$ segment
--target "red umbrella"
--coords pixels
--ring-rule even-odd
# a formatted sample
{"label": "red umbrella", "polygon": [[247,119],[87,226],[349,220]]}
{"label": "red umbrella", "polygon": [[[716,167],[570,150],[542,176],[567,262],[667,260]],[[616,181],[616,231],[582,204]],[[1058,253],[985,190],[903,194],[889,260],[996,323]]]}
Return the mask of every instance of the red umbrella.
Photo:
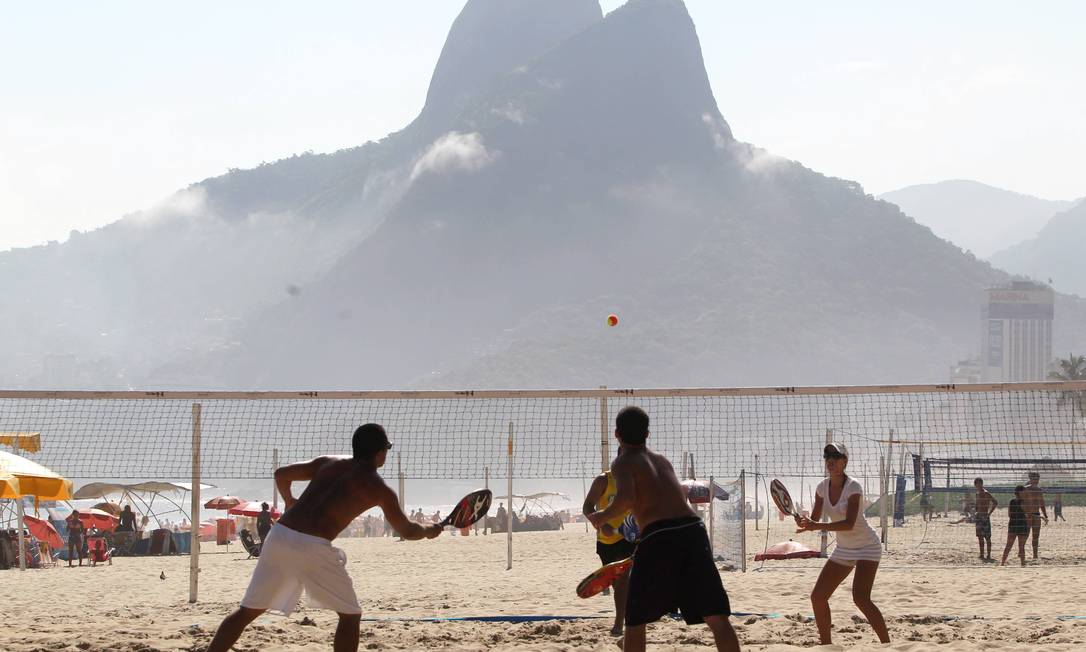
{"label": "red umbrella", "polygon": [[27,527],[33,536],[39,540],[45,542],[52,548],[64,548],[64,542],[55,528],[49,521],[28,515],[24,515],[24,521]]}
{"label": "red umbrella", "polygon": [[213,498],[204,504],[204,507],[209,509],[224,510],[228,510],[237,506],[245,504],[247,501],[237,497],[227,495]]}
{"label": "red umbrella", "polygon": [[119,522],[117,518],[105,511],[91,508],[93,509],[82,509],[76,510],[79,519],[85,528],[89,529],[93,527],[106,532],[113,532]]}
{"label": "red umbrella", "polygon": [[[232,508],[228,510],[228,514],[234,515],[254,517],[259,516],[262,511],[262,501],[250,501]],[[270,508],[272,518],[277,520],[281,515],[279,508]]]}

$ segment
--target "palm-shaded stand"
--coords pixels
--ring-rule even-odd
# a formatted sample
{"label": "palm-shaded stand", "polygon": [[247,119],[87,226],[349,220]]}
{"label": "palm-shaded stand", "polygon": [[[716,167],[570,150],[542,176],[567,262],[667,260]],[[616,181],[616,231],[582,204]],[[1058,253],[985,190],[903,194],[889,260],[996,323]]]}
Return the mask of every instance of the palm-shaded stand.
{"label": "palm-shaded stand", "polygon": [[26,546],[23,522],[24,517],[23,498],[29,496],[35,498],[35,503],[40,500],[70,500],[72,496],[72,482],[43,466],[23,457],[0,450],[0,499],[14,500],[18,517],[18,535],[20,568],[26,570]]}
{"label": "palm-shaded stand", "polygon": [[[75,499],[93,499],[106,500],[113,495],[118,497],[111,501],[118,504],[127,503],[133,505],[141,512],[154,520],[158,527],[163,527],[161,518],[175,513],[191,521],[189,513],[184,507],[186,494],[191,491],[191,483],[150,480],[132,484],[97,482],[82,485],[74,495]],[[201,489],[211,489],[213,485],[201,484]]]}
{"label": "palm-shaded stand", "polygon": [[[1068,358],[1058,360],[1059,370],[1051,372],[1048,377],[1052,380],[1065,381],[1073,381],[1086,380],[1086,355],[1078,355],[1070,354]],[[1082,420],[1082,424],[1086,429],[1086,391],[1068,391],[1060,395],[1058,402],[1059,407],[1069,407],[1072,413],[1072,430],[1074,430],[1075,424]],[[1075,433],[1072,431],[1072,456],[1075,456],[1074,445]]]}

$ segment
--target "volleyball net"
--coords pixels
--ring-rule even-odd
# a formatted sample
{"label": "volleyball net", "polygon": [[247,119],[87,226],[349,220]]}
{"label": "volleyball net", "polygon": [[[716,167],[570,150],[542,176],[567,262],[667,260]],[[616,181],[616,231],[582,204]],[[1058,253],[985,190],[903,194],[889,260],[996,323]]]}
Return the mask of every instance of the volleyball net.
{"label": "volleyball net", "polygon": [[937,549],[972,545],[969,526],[949,522],[968,517],[967,498],[974,476],[987,476],[986,485],[1001,492],[1035,470],[1061,490],[1063,522],[1053,523],[1043,547],[1058,561],[1086,558],[1082,545],[1086,508],[1079,499],[1086,484],[1086,381],[990,385],[659,389],[618,390],[301,392],[0,392],[0,432],[40,432],[41,450],[20,453],[75,481],[171,480],[192,481],[201,478],[269,479],[274,465],[329,454],[350,454],[350,436],[359,423],[383,423],[394,446],[384,473],[388,479],[479,481],[490,478],[582,480],[608,467],[618,448],[613,435],[616,411],[627,405],[641,406],[652,417],[650,446],[674,460],[693,455],[699,478],[714,478],[721,483],[743,482],[744,505],[719,506],[723,522],[741,513],[749,534],[778,521],[765,492],[766,479],[781,478],[802,509],[811,509],[814,489],[824,474],[822,450],[827,441],[843,442],[850,451],[848,474],[861,481],[870,504],[865,515],[886,534],[890,557],[900,551],[904,560],[938,561]]}

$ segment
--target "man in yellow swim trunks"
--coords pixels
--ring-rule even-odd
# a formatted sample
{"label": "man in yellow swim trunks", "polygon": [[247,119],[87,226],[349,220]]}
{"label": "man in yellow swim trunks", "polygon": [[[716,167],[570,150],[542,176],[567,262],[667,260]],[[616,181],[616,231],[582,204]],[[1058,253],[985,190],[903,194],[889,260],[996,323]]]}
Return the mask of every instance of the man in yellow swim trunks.
{"label": "man in yellow swim trunks", "polygon": [[[626,539],[623,533],[619,531],[620,527],[632,511],[628,510],[604,523],[597,530],[596,552],[604,565],[631,557],[636,547],[635,543]],[[586,517],[591,513],[604,510],[613,502],[617,489],[612,473],[608,471],[598,475],[594,480],[586,496],[582,510]],[[613,591],[616,611],[615,620],[610,634],[616,636],[622,636],[625,617],[629,570],[613,582]]]}

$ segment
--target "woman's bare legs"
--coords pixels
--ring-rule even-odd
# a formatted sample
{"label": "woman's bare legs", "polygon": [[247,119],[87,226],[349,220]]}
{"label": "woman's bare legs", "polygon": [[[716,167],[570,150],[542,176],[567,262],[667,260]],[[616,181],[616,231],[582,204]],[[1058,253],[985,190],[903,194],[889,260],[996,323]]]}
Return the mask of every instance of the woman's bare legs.
{"label": "woman's bare legs", "polygon": [[890,640],[885,622],[881,612],[871,599],[871,592],[879,564],[879,562],[861,560],[857,562],[856,571],[853,582],[853,596],[855,604],[865,616],[877,635],[881,643],[888,643]]}
{"label": "woman's bare legs", "polygon": [[849,566],[830,561],[824,565],[810,596],[821,644],[826,645],[831,644],[831,614],[828,601],[836,589],[853,569]]}

